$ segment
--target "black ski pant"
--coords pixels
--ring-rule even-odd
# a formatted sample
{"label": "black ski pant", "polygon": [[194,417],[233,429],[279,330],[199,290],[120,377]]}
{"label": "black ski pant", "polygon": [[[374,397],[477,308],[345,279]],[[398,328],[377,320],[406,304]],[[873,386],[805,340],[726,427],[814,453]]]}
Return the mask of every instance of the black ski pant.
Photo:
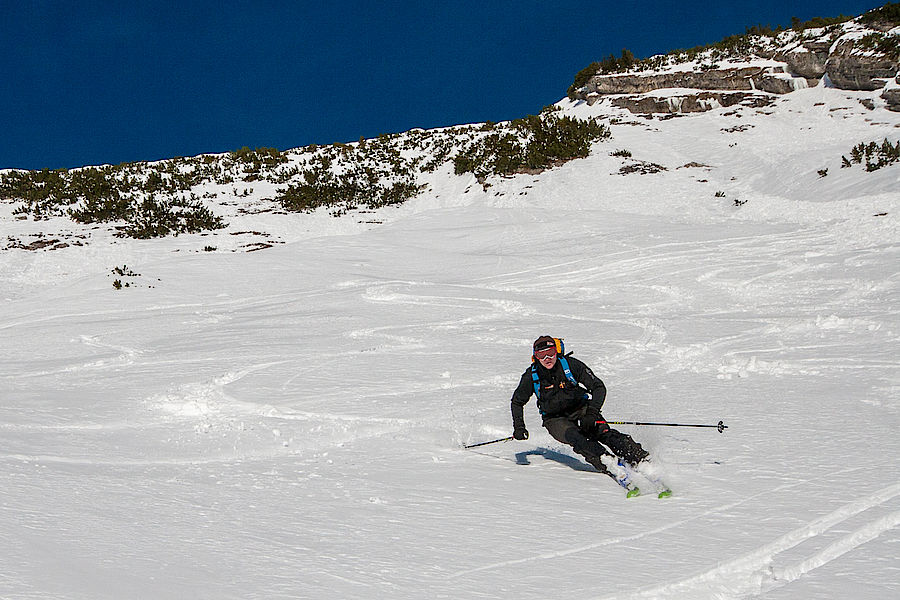
{"label": "black ski pant", "polygon": [[634,466],[650,454],[628,434],[611,429],[595,437],[588,437],[583,434],[578,426],[577,416],[552,417],[544,419],[543,425],[554,439],[570,446],[590,464],[600,472],[609,474],[608,468],[600,461],[602,456],[611,452],[618,458],[622,459]]}

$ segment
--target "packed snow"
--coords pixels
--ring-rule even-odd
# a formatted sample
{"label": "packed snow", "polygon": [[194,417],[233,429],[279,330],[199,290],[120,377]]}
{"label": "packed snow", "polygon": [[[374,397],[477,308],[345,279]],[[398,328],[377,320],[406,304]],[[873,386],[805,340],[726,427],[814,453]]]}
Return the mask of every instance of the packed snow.
{"label": "packed snow", "polygon": [[[779,97],[771,107],[735,107],[668,119],[639,117],[604,104],[559,103],[566,115],[611,117],[612,139],[595,145],[591,156],[542,173],[478,181],[447,166],[430,175],[423,196],[373,215],[232,215],[227,230],[148,241],[127,240],[61,219],[38,222],[15,219],[12,204],[0,205],[5,237],[76,234],[84,243],[54,250],[0,251],[0,504],[0,598],[25,599],[517,598],[698,599],[881,599],[900,596],[900,193],[900,163],[873,172],[840,166],[854,144],[900,138],[900,115],[884,109],[877,92],[848,92],[819,86]],[[462,446],[512,435],[509,398],[530,358],[531,341],[543,333],[558,336],[608,384],[607,420],[729,425],[723,434],[711,428],[619,426],[646,446],[675,495],[626,499],[623,490],[544,432],[534,402],[525,407],[530,439],[466,449]],[[273,247],[250,253],[242,250],[242,230],[269,234]],[[621,166],[640,162],[665,166],[666,171],[621,175]]]}

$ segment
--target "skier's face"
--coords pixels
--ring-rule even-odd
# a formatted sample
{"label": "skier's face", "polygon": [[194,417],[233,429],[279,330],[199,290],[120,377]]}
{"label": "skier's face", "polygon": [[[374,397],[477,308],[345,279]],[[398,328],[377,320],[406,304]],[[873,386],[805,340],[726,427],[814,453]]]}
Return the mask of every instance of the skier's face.
{"label": "skier's face", "polygon": [[555,365],[557,361],[557,354],[555,348],[552,348],[536,352],[535,351],[535,356],[544,368],[548,369],[552,369]]}

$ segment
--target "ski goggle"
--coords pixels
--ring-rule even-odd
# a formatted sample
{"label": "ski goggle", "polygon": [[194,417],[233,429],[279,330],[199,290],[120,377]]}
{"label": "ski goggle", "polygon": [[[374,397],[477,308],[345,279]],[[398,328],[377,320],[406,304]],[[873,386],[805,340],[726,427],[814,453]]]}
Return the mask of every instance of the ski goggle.
{"label": "ski goggle", "polygon": [[539,360],[543,360],[555,356],[557,353],[556,348],[553,347],[534,351],[534,356]]}

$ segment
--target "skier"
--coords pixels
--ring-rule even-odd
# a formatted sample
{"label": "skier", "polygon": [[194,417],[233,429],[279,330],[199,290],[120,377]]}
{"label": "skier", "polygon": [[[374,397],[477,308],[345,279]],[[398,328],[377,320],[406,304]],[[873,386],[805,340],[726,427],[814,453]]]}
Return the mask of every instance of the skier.
{"label": "skier", "polygon": [[511,400],[514,439],[523,440],[528,438],[524,417],[524,407],[534,393],[537,397],[537,404],[543,418],[543,425],[555,439],[570,446],[600,472],[616,478],[601,461],[601,457],[612,453],[634,467],[650,454],[630,436],[609,427],[601,413],[607,391],[605,385],[582,361],[563,354],[562,340],[544,334],[533,343],[533,363],[523,374]]}

